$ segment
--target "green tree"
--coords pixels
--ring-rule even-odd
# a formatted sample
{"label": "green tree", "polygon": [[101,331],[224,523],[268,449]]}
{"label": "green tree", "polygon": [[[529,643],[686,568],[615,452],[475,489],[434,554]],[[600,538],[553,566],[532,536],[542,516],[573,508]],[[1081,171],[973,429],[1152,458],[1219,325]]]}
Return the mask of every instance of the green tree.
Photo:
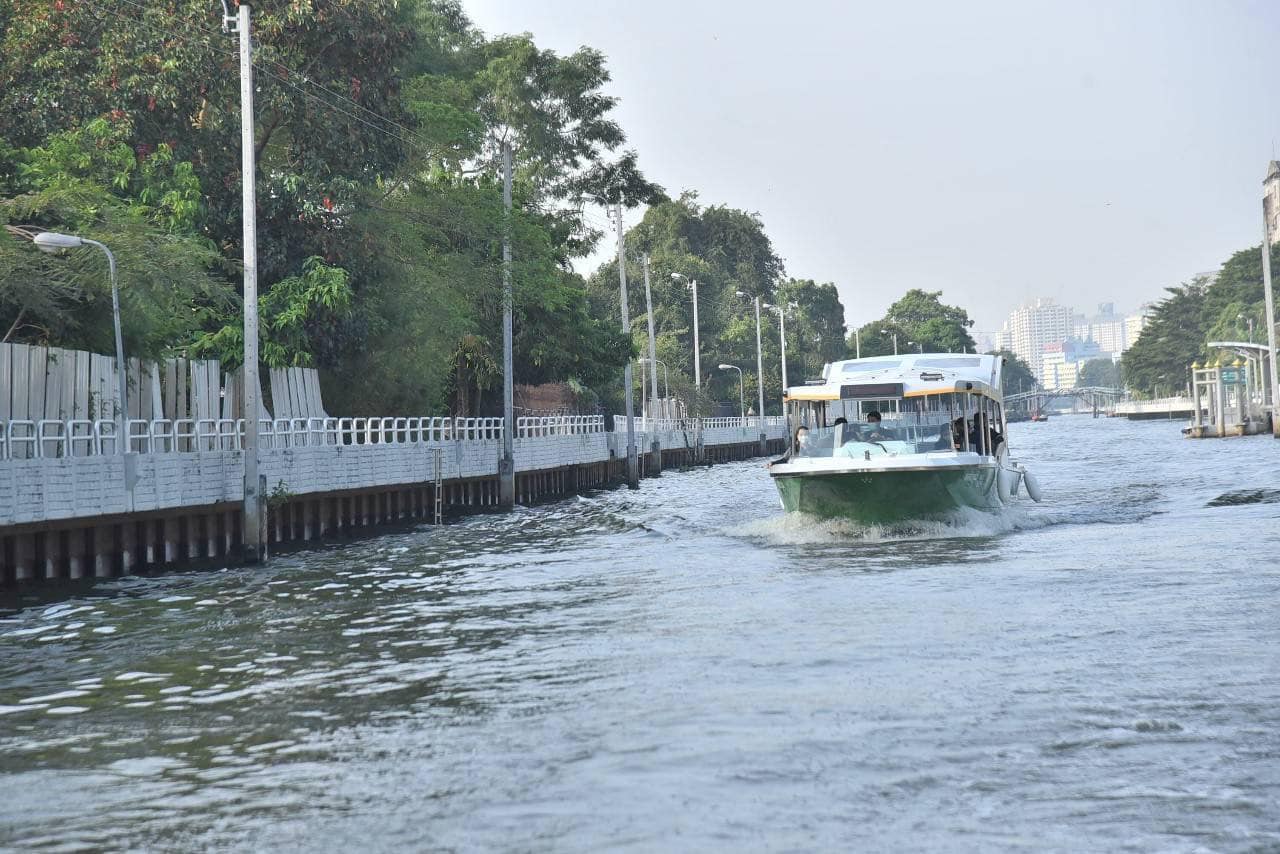
{"label": "green tree", "polygon": [[824,364],[846,358],[844,310],[836,286],[832,283],[819,284],[812,280],[790,279],[780,284],[775,295],[779,305],[787,306],[787,350],[788,376],[791,386],[800,385],[804,380],[820,378]]}
{"label": "green tree", "polygon": [[1122,386],[1120,366],[1109,358],[1090,359],[1082,366],[1077,379],[1077,386],[1088,387],[1095,387],[1118,388]]}
{"label": "green tree", "polygon": [[987,354],[998,356],[1004,359],[1001,377],[1002,394],[1009,395],[1036,389],[1038,384],[1029,366],[1012,351],[1006,349],[994,350]]}
{"label": "green tree", "polygon": [[1200,277],[1187,284],[1165,289],[1169,295],[1155,306],[1139,338],[1125,353],[1123,359],[1124,378],[1129,387],[1146,394],[1153,394],[1157,386],[1172,391],[1186,386],[1189,364],[1205,358],[1205,328],[1203,322],[1209,281],[1207,277]]}
{"label": "green tree", "polygon": [[[977,346],[967,331],[974,325],[963,308],[941,303],[941,291],[930,292],[919,289],[912,289],[890,306],[884,318],[870,323],[859,329],[863,357],[892,354],[896,335],[898,352],[918,351],[929,352],[974,352]],[[853,342],[849,341],[849,349],[853,351]]]}
{"label": "green tree", "polygon": [[[743,367],[748,399],[757,398],[755,298],[779,305],[790,290],[799,308],[797,322],[788,321],[788,342],[804,341],[788,358],[800,371],[788,378],[796,384],[808,370],[802,359],[838,351],[844,313],[833,286],[805,282],[781,283],[784,270],[759,216],[724,206],[701,207],[695,194],[687,192],[679,198],[650,206],[642,220],[627,233],[629,285],[640,286],[643,276],[640,255],[649,252],[658,355],[669,367],[673,386],[686,400],[694,401],[693,318],[689,280],[697,280],[698,289],[703,398],[695,403],[706,413],[716,401],[738,401],[737,373],[716,368],[722,362]],[[766,410],[777,413],[781,400],[780,342],[777,315],[764,309],[761,318]],[[592,313],[611,322],[620,315],[617,262],[604,263],[589,280]],[[642,290],[629,296],[635,352],[648,352]],[[621,388],[614,387],[605,400],[616,407]],[[828,309],[839,329],[832,340]]]}
{"label": "green tree", "polygon": [[[601,383],[625,362],[628,350],[618,334],[591,316],[585,281],[571,272],[572,260],[590,252],[601,234],[582,213],[587,200],[635,204],[661,194],[638,170],[603,88],[610,80],[603,55],[586,47],[566,57],[538,48],[527,35],[486,39],[451,0],[334,0],[320,4],[267,0],[254,6],[257,126],[258,248],[264,358],[274,363],[320,365],[328,399],[371,413],[392,405],[412,411],[437,411],[452,397],[467,413],[487,404],[500,352],[502,208],[495,157],[504,139],[516,146],[515,313],[517,382],[559,378]],[[114,0],[99,4],[13,0],[0,5],[0,141],[0,153],[40,149],[65,160],[51,140],[105,118],[117,132],[75,199],[61,191],[62,206],[35,221],[66,227],[96,206],[94,192],[118,195],[169,217],[169,223],[132,207],[132,222],[164,238],[129,254],[150,259],[167,243],[206,251],[191,287],[215,290],[193,309],[156,302],[155,313],[181,320],[152,340],[234,359],[239,341],[233,299],[240,248],[239,116],[235,40],[216,31],[217,6],[191,0],[146,6]],[[57,337],[75,324],[47,322],[33,332],[27,320],[65,305],[67,318],[95,319],[76,288],[33,290],[34,276],[5,275],[9,313],[25,318],[14,333]],[[0,270],[51,263],[19,247],[6,247]],[[6,199],[28,191],[14,182],[24,178],[6,155],[0,169]],[[194,256],[167,251],[149,268],[172,277],[178,259]],[[102,224],[121,220],[113,210]]]}
{"label": "green tree", "polygon": [[[1264,304],[1261,247],[1252,247],[1232,254],[1216,275],[1199,277],[1191,282],[1166,290],[1169,295],[1154,307],[1140,336],[1125,354],[1122,364],[1124,380],[1129,387],[1143,394],[1175,391],[1187,385],[1189,364],[1209,358],[1208,342],[1216,340],[1247,340],[1251,327],[1256,340],[1265,340]],[[1271,246],[1271,262],[1274,269],[1280,269],[1280,246]]]}
{"label": "green tree", "polygon": [[184,347],[206,326],[234,311],[234,293],[218,275],[226,270],[216,249],[194,231],[202,191],[190,164],[176,160],[166,145],[142,159],[124,141],[130,132],[126,123],[95,120],[80,128],[52,134],[43,146],[19,149],[0,145],[0,224],[12,226],[11,234],[0,234],[0,320],[5,341],[51,343],[106,352],[113,351],[111,288],[106,261],[98,251],[78,250],[50,257],[11,235],[46,230],[69,232],[101,241],[113,251],[118,262],[122,325],[127,353],[136,356],[155,356]]}

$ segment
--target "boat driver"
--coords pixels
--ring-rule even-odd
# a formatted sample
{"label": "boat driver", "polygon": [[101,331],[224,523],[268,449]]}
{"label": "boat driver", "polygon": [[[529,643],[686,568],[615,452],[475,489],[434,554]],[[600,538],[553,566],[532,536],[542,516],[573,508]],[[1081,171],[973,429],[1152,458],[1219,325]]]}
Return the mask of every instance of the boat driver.
{"label": "boat driver", "polygon": [[868,440],[874,442],[889,440],[894,438],[888,428],[881,426],[882,418],[881,414],[877,411],[873,410],[867,414],[867,420],[869,427],[869,431]]}

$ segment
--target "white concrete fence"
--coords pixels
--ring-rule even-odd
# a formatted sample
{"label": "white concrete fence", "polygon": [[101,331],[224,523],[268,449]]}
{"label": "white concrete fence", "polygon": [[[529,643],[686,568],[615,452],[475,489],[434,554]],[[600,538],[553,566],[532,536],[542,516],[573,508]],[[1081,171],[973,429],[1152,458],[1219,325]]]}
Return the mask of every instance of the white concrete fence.
{"label": "white concrete fence", "polygon": [[[435,443],[503,439],[504,426],[501,418],[404,417],[361,418],[324,418],[261,419],[258,440],[263,451],[307,447]],[[119,423],[112,420],[67,419],[22,420],[0,421],[0,460],[86,457],[119,454]],[[135,454],[188,453],[221,450],[232,451],[244,448],[244,420],[227,419],[131,419],[128,423],[128,452]],[[658,419],[635,418],[636,432],[647,435],[674,433],[716,436],[716,442],[749,441],[763,431],[771,438],[782,438],[786,419],[772,415],[764,418]],[[599,434],[606,432],[604,416],[518,417],[515,439]],[[626,433],[626,417],[615,416],[615,432]]]}

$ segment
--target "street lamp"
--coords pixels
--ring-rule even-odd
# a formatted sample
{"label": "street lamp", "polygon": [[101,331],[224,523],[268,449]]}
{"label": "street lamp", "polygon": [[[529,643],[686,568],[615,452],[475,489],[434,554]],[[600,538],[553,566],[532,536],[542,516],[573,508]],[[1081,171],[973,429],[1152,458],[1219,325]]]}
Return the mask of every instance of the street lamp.
{"label": "street lamp", "polygon": [[87,238],[53,232],[40,232],[33,239],[34,244],[44,252],[55,253],[65,249],[77,248],[86,245],[97,247],[103,251],[107,257],[111,284],[119,401],[117,416],[119,434],[116,445],[122,455],[128,452],[127,366],[124,359],[120,314],[116,263],[113,254],[103,243]]}
{"label": "street lamp", "polygon": [[918,346],[918,353],[921,354],[923,353],[923,346],[921,342],[914,342],[908,341],[907,346]]}
{"label": "street lamp", "polygon": [[781,367],[783,407],[785,413],[785,404],[788,386],[786,348],[785,319],[786,309],[795,307],[794,303],[786,306],[776,306],[765,303],[765,307],[775,311],[779,317],[780,323]]}
{"label": "street lamp", "polygon": [[[759,425],[763,428],[764,407],[762,345],[761,338],[761,318],[760,314],[761,304],[759,296],[753,296],[756,324],[757,376],[759,401],[758,402],[758,411]],[[736,291],[737,295],[743,297],[752,296],[742,291]]]}
{"label": "street lamp", "polygon": [[670,399],[669,384],[669,374],[666,363],[660,359],[653,359],[643,358],[639,361],[649,363],[655,363],[663,368],[664,380],[664,393],[666,398]]}
{"label": "street lamp", "polygon": [[697,391],[701,390],[700,351],[698,307],[697,281],[679,272],[675,272],[671,274],[673,280],[685,280],[692,293],[694,358],[695,384]]}
{"label": "street lamp", "polygon": [[892,333],[887,330],[883,330],[881,334],[884,335],[891,335],[893,344],[893,354],[898,356],[898,336],[896,331],[892,332]]}
{"label": "street lamp", "polygon": [[725,370],[737,370],[739,374],[740,394],[740,419],[745,426],[745,403],[743,373],[741,368],[733,365],[725,364],[721,364],[718,369]]}

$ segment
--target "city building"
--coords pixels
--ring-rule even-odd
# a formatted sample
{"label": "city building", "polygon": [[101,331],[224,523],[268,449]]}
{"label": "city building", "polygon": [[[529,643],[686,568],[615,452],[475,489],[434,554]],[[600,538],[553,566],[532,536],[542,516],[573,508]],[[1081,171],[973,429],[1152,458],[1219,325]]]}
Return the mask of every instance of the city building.
{"label": "city building", "polygon": [[1114,303],[1107,302],[1099,305],[1097,314],[1091,318],[1078,317],[1075,324],[1074,335],[1078,340],[1095,342],[1103,353],[1111,354],[1117,357],[1131,346],[1135,338],[1128,337],[1126,333],[1128,318],[1115,314]]}
{"label": "city building", "polygon": [[976,346],[977,352],[982,353],[993,352],[1002,348],[1002,333],[997,331],[995,332],[986,332],[972,331],[970,334],[974,341]]}
{"label": "city building", "polygon": [[1002,343],[1028,365],[1037,379],[1043,382],[1043,355],[1047,344],[1058,344],[1073,337],[1075,326],[1074,312],[1068,307],[1059,305],[1049,298],[1042,298],[1023,305],[1014,310],[1006,321],[1001,335]]}
{"label": "city building", "polygon": [[1135,343],[1147,323],[1152,306],[1146,303],[1137,314],[1131,315],[1124,319],[1124,332],[1125,344],[1120,353],[1126,350]]}
{"label": "city building", "polygon": [[1085,363],[1093,359],[1105,358],[1110,354],[1104,353],[1096,342],[1076,339],[1067,339],[1044,345],[1040,361],[1041,369],[1041,384],[1048,390],[1071,388],[1077,385],[1080,373]]}
{"label": "city building", "polygon": [[1267,174],[1264,180],[1264,189],[1263,204],[1264,218],[1269,228],[1272,243],[1280,242],[1280,161],[1273,160],[1269,164]]}

